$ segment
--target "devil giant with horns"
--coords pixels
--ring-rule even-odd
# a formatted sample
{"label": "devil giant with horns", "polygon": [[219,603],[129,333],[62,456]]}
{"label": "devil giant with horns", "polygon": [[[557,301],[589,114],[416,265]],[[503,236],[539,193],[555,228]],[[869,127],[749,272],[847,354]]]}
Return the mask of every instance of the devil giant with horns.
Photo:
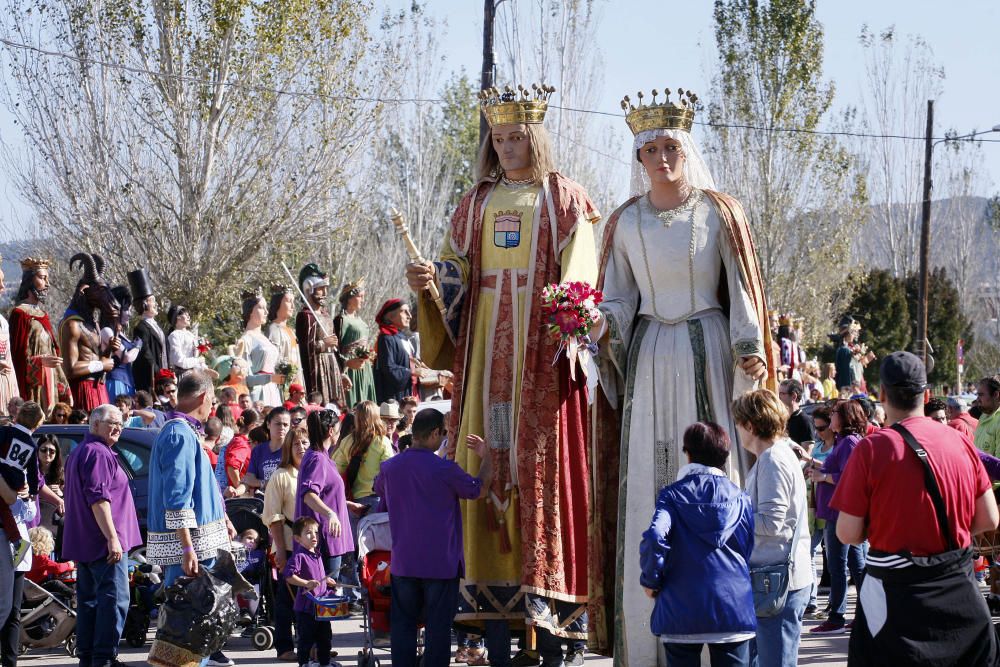
{"label": "devil giant with horns", "polygon": [[104,260],[97,254],[78,253],[70,259],[70,269],[79,262],[84,272],[78,283],[59,327],[59,339],[63,354],[63,368],[70,384],[75,405],[89,412],[98,406],[110,402],[105,384],[105,374],[115,366],[111,354],[122,345],[117,337],[113,337],[108,347],[102,350],[100,331],[99,314],[108,322],[118,321],[121,307],[103,277]]}

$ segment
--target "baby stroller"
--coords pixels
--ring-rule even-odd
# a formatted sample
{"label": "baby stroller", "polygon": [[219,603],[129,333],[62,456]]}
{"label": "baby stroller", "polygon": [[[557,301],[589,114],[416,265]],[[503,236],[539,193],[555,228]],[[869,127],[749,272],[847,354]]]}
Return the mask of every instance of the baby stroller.
{"label": "baby stroller", "polygon": [[32,648],[52,648],[64,643],[65,649],[70,656],[75,656],[76,638],[74,633],[76,624],[76,614],[73,608],[75,595],[73,589],[58,580],[47,582],[43,586],[25,579],[23,601],[21,611],[20,654]]}
{"label": "baby stroller", "polygon": [[130,603],[123,631],[123,638],[130,647],[137,648],[144,646],[147,640],[147,636],[153,612],[157,605],[156,600],[156,593],[161,584],[161,569],[157,566],[148,563],[142,555],[136,554],[129,557],[129,581]]}
{"label": "baby stroller", "polygon": [[[271,575],[261,576],[259,584],[258,604],[253,613],[249,615],[249,621],[243,621],[243,636],[249,637],[255,650],[263,651],[272,648],[274,643],[273,594],[273,583]],[[238,534],[251,527],[261,536],[262,548],[266,549],[270,542],[268,529],[263,520],[263,502],[262,498],[232,498],[225,501],[227,514]],[[269,558],[268,573],[274,567]],[[239,566],[241,560],[238,555],[234,554]]]}
{"label": "baby stroller", "polygon": [[360,566],[360,579],[362,587],[362,600],[366,611],[362,619],[364,640],[362,651],[358,655],[358,667],[379,667],[380,663],[374,654],[375,649],[388,650],[388,646],[375,646],[375,632],[386,633],[390,630],[391,591],[390,586],[391,537],[388,513],[369,513],[361,518],[358,527],[358,555]]}

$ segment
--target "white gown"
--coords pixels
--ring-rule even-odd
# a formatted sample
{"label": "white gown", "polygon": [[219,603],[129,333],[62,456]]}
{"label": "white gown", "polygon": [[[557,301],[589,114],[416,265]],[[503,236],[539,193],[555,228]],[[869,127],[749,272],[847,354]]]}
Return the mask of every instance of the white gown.
{"label": "white gown", "polygon": [[[638,551],[642,533],[649,527],[659,490],[676,480],[679,468],[688,461],[682,451],[684,429],[696,421],[715,421],[727,430],[733,443],[727,474],[739,486],[748,467],[745,452],[738,446],[730,409],[732,395],[754,388],[753,381],[736,367],[739,356],[764,356],[762,330],[733,253],[713,204],[698,190],[666,225],[644,196],[621,213],[605,273],[603,310],[610,328],[609,343],[602,352],[600,377],[608,398],[622,413],[620,492],[618,519],[616,627],[616,665],[666,665],[661,643],[649,630],[653,602],[641,589]],[[724,275],[728,292],[728,313],[720,301],[720,282]]]}

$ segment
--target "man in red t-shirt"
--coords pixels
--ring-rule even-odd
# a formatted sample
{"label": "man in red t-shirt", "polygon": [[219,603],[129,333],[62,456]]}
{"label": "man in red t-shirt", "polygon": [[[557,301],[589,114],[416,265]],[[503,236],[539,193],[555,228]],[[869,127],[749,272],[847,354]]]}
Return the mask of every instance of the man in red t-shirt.
{"label": "man in red t-shirt", "polygon": [[[840,511],[836,531],[841,542],[857,544],[869,539],[870,549],[849,651],[849,665],[979,665],[994,664],[999,655],[984,597],[979,593],[972,575],[972,535],[995,529],[1000,518],[987,474],[970,439],[944,424],[923,416],[923,394],[927,381],[922,361],[909,352],[895,352],[885,358],[880,369],[883,401],[891,427],[870,435],[855,446],[830,505]],[[926,454],[945,511],[940,517],[928,485],[925,465],[897,429],[909,432]]]}

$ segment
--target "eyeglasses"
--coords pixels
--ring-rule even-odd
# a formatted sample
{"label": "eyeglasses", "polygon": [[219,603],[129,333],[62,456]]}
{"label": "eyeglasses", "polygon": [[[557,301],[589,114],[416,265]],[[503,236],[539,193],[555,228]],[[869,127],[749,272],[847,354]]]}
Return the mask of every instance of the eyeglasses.
{"label": "eyeglasses", "polygon": [[298,417],[300,418],[294,418],[290,421],[293,425],[297,425],[304,421],[304,418]]}
{"label": "eyeglasses", "polygon": [[822,432],[828,429],[830,425],[823,425],[815,424],[815,428],[817,432]]}
{"label": "eyeglasses", "polygon": [[54,455],[56,454],[56,449],[51,447],[45,447],[39,449],[39,453],[41,454]]}
{"label": "eyeglasses", "polygon": [[102,422],[109,426],[113,429],[118,428],[116,429],[121,429],[123,426],[123,422],[112,420],[105,420]]}

